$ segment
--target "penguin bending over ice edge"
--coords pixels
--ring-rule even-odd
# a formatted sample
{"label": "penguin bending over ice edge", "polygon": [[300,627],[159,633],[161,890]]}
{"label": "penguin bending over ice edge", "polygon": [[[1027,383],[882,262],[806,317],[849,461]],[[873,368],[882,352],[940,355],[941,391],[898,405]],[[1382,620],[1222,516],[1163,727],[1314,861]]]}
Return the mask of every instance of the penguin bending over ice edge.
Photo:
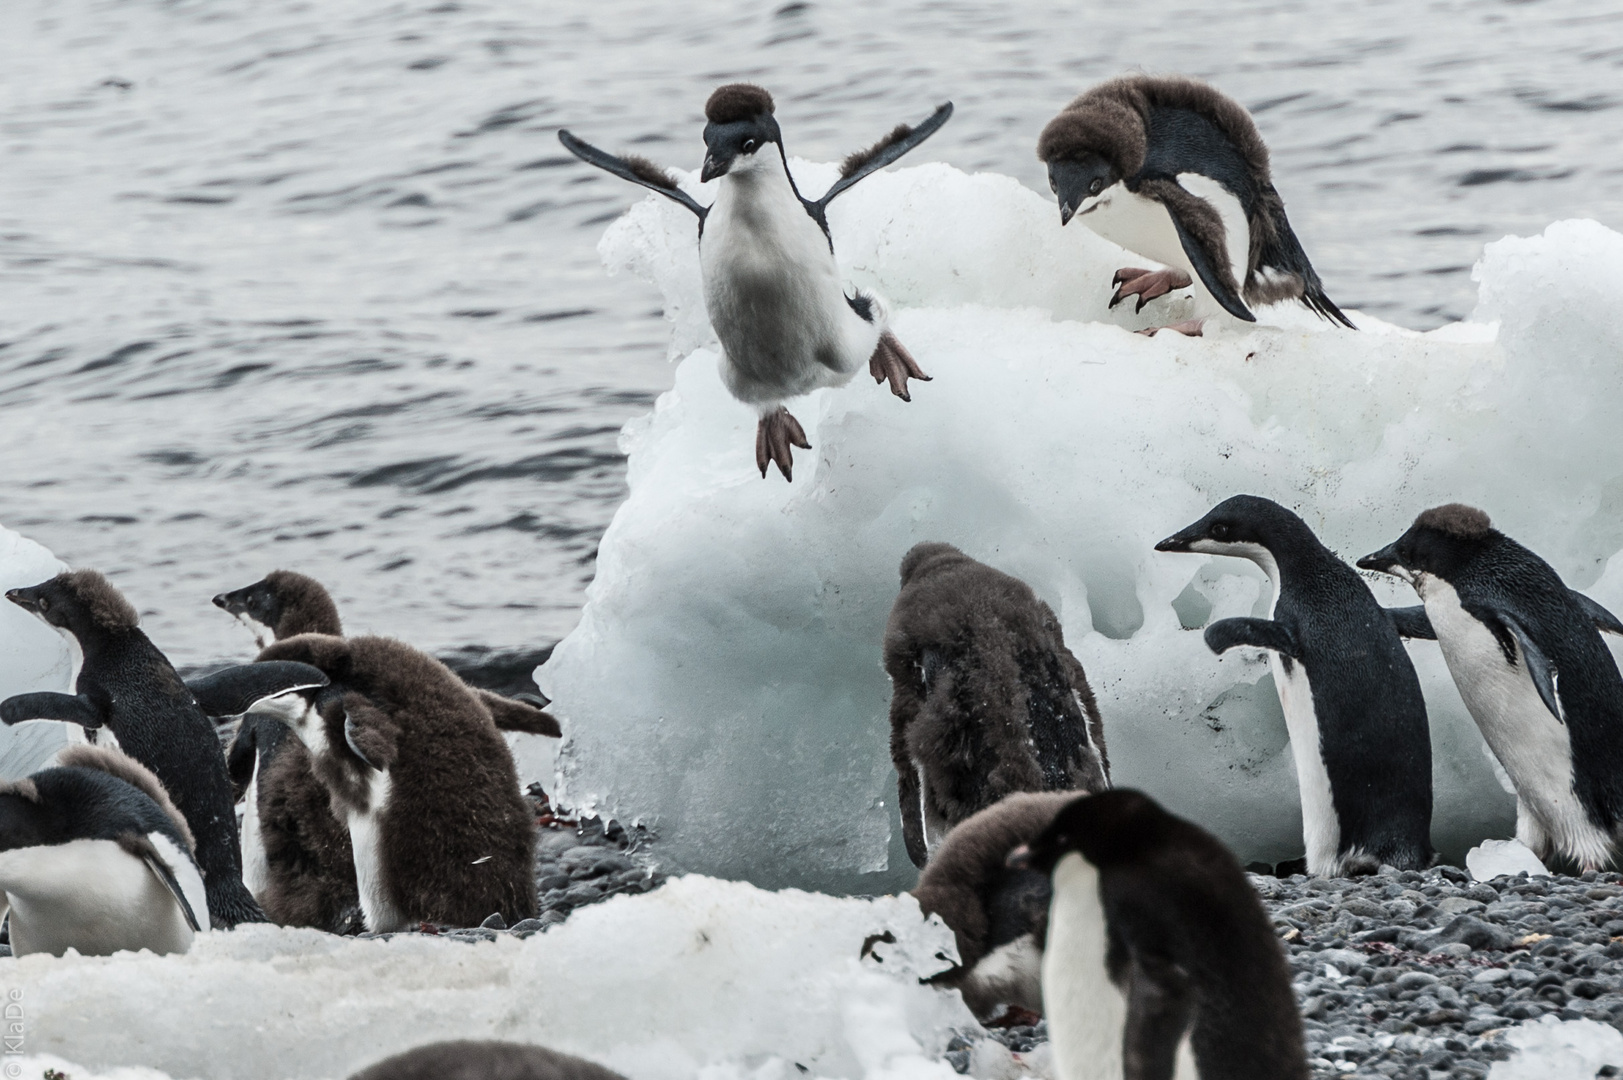
{"label": "penguin bending over ice edge", "polygon": [[1284,953],[1261,902],[1234,856],[1208,832],[1169,813],[1140,792],[1121,789],[1074,799],[1033,843],[1010,854],[1010,863],[1051,874],[1053,891],[1042,963],[1042,987],[1058,1080],[1306,1080],[1309,1074],[1300,1018]]}
{"label": "penguin bending over ice edge", "polygon": [[[1320,316],[1353,329],[1353,324],[1330,299],[1287,219],[1283,202],[1272,183],[1268,151],[1246,108],[1209,85],[1190,78],[1131,75],[1101,83],[1076,98],[1045,126],[1038,143],[1038,157],[1045,162],[1064,224],[1077,217],[1105,239],[1171,267],[1163,271],[1120,269],[1111,306],[1136,293],[1140,311],[1147,301],[1197,280],[1204,295],[1238,320],[1256,321],[1247,304],[1268,304],[1296,298]],[[1172,328],[1198,335],[1197,323]]]}
{"label": "penguin bending over ice edge", "polygon": [[953,112],[948,102],[917,127],[900,125],[870,149],[851,155],[842,163],[840,179],[817,201],[803,197],[790,173],[771,94],[758,86],[740,83],[719,87],[707,101],[702,182],[722,178],[714,203],[707,207],[696,202],[660,167],[644,158],[611,156],[560,129],[562,145],[584,161],[676,201],[699,218],[699,246],[707,313],[723,348],[722,379],[734,398],[758,410],[756,461],[763,477],[774,462],[787,481],[792,479],[792,447],[811,448],[804,431],[782,402],[823,387],[845,385],[865,360],[876,382],[888,381],[895,395],[910,402],[907,379],[929,380],[888,327],[888,313],[876,298],[858,291],[849,296],[843,291],[826,215],[828,203],[862,179],[903,156],[940,128]]}
{"label": "penguin bending over ice edge", "polygon": [[19,781],[0,784],[0,917],[9,913],[11,947],[16,956],[40,952],[61,956],[71,947],[84,955],[109,955],[118,951],[147,949],[160,954],[187,951],[195,935],[208,927],[208,910],[202,875],[193,855],[194,837],[154,774],[124,754],[106,747],[70,746],[59,754],[56,764]]}
{"label": "penguin bending over ice edge", "polygon": [[82,666],[76,671],[75,694],[40,692],[13,696],[0,703],[0,717],[7,725],[40,718],[75,723],[89,730],[105,727],[114,733],[122,750],[152,771],[182,811],[197,841],[196,858],[204,873],[211,923],[226,929],[241,922],[264,921],[264,915],[241,880],[240,853],[232,787],[214,728],[167,659],[138,627],[138,613],[102,574],[92,570],[67,571],[39,585],[7,591],[6,597],[64,635]]}
{"label": "penguin bending over ice edge", "polygon": [[1423,622],[1412,610],[1386,611],[1357,573],[1321,544],[1301,519],[1274,501],[1240,494],[1224,501],[1195,523],[1157,544],[1155,550],[1237,556],[1254,561],[1270,579],[1274,593],[1268,618],[1225,618],[1206,627],[1205,642],[1217,654],[1241,645],[1266,649],[1286,723],[1299,782],[1308,872],[1332,877],[1376,871],[1382,863],[1402,869],[1426,869],[1436,860],[1429,836],[1432,809],[1431,750],[1425,705],[1417,675],[1402,642],[1400,628]]}
{"label": "penguin bending over ice edge", "polygon": [[1623,828],[1623,678],[1599,631],[1623,634],[1623,624],[1600,604],[1567,588],[1547,561],[1492,527],[1488,514],[1465,505],[1451,504],[1423,511],[1400,539],[1358,561],[1361,568],[1389,573],[1408,581],[1420,596],[1452,676],[1471,715],[1517,790],[1517,838],[1544,861],[1557,854],[1589,871],[1612,863]]}

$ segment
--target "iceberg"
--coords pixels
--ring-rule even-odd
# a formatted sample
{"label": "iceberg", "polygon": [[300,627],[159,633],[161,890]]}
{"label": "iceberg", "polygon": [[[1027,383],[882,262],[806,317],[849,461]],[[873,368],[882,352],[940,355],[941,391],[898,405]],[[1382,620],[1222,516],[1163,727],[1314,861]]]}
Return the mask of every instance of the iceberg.
{"label": "iceberg", "polygon": [[[0,701],[15,694],[40,691],[72,691],[73,658],[64,638],[15,605],[0,599]],[[0,725],[0,780],[19,779],[43,767],[71,738],[83,741],[81,730],[55,722],[30,722],[14,727]],[[0,526],[0,591],[37,584],[68,568],[40,544]]]}
{"label": "iceberg", "polygon": [[[752,462],[754,415],[723,389],[703,304],[691,216],[652,195],[609,226],[599,248],[608,267],[645,276],[663,291],[677,365],[673,388],[623,431],[630,493],[604,536],[582,620],[536,674],[566,732],[558,766],[563,803],[651,826],[672,866],[761,884],[869,893],[909,887],[915,874],[900,845],[879,649],[902,554],[920,540],[941,540],[1028,582],[1054,609],[1100,700],[1116,784],[1137,787],[1215,830],[1246,860],[1279,861],[1302,853],[1296,784],[1285,725],[1263,660],[1247,650],[1213,657],[1197,631],[1213,619],[1266,610],[1266,579],[1240,560],[1157,555],[1153,542],[1237,491],[1266,495],[1298,511],[1330,547],[1352,558],[1397,536],[1420,509],[1446,501],[1470,501],[1599,601],[1623,608],[1623,456],[1615,448],[1623,407],[1622,236],[1591,221],[1560,221],[1538,236],[1489,243],[1474,273],[1480,300],[1469,320],[1421,334],[1357,315],[1358,333],[1331,327],[1293,304],[1264,309],[1260,325],[1210,324],[1203,339],[1130,332],[1184,316],[1187,298],[1108,309],[1112,272],[1141,261],[1079,227],[1059,228],[1051,202],[1008,177],[930,164],[872,176],[829,210],[836,251],[851,284],[881,293],[895,309],[894,329],[932,377],[906,405],[864,377],[790,403],[813,442],[791,484],[760,478]],[[1511,833],[1515,809],[1432,641],[1410,646],[1429,705],[1434,760],[1434,842],[1455,861],[1483,837]],[[801,186],[820,191],[834,166],[793,162]],[[1416,603],[1395,581],[1370,581],[1384,603]]]}

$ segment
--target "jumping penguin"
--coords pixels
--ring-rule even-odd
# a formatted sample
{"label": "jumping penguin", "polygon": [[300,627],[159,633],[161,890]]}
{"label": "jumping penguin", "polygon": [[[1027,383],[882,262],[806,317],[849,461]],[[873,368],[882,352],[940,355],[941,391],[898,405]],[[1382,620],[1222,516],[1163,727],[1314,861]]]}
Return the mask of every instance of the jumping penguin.
{"label": "jumping penguin", "polygon": [[16,695],[0,703],[0,719],[9,724],[44,719],[75,723],[90,731],[104,727],[113,733],[123,751],[151,770],[180,807],[197,841],[196,856],[207,886],[209,918],[214,926],[227,929],[241,922],[264,921],[264,915],[243,883],[232,787],[214,729],[168,660],[138,627],[137,612],[103,575],[91,569],[65,572],[39,585],[7,591],[6,598],[60,631],[81,661],[75,680],[76,694],[41,692]]}
{"label": "jumping penguin", "polygon": [[805,432],[782,402],[823,387],[845,385],[866,359],[876,383],[888,380],[896,396],[910,401],[907,379],[929,380],[888,327],[888,313],[876,298],[857,291],[848,296],[842,288],[826,215],[829,202],[865,177],[902,157],[941,127],[953,112],[948,102],[917,127],[901,124],[874,146],[843,161],[840,179],[815,202],[802,196],[790,174],[772,97],[759,86],[739,83],[719,87],[706,102],[704,182],[722,178],[715,201],[707,208],[682,191],[664,169],[641,156],[613,157],[560,129],[561,143],[583,161],[677,201],[699,218],[700,258],[708,316],[723,348],[722,378],[732,396],[759,412],[755,459],[763,477],[775,462],[786,480],[792,479],[792,447],[810,449]]}
{"label": "jumping penguin", "polygon": [[1265,910],[1234,856],[1207,831],[1170,814],[1141,792],[1118,789],[1074,799],[1033,843],[1010,854],[1010,863],[1050,874],[1053,891],[1042,963],[1042,988],[1058,1080],[1120,1080],[1153,1076],[1175,1080],[1306,1080],[1309,1074],[1300,1019],[1285,957]]}
{"label": "jumping penguin", "polygon": [[[1198,280],[1206,298],[1239,320],[1256,321],[1248,305],[1298,299],[1323,318],[1354,326],[1329,298],[1286,217],[1283,202],[1272,183],[1267,148],[1245,107],[1205,83],[1190,78],[1131,75],[1104,82],[1079,96],[1045,126],[1038,143],[1038,157],[1047,165],[1050,184],[1059,204],[1062,226],[1076,217],[1105,239],[1168,266],[1160,272],[1127,267],[1117,272],[1111,306],[1136,293],[1139,311],[1150,300]],[[1199,334],[1199,322],[1171,327],[1185,333]]]}
{"label": "jumping penguin", "polygon": [[1557,854],[1587,871],[1602,868],[1614,859],[1623,819],[1623,678],[1599,631],[1623,634],[1623,624],[1601,605],[1567,588],[1553,568],[1536,554],[1493,528],[1487,513],[1451,503],[1424,511],[1397,541],[1357,561],[1360,568],[1389,573],[1408,581],[1419,595],[1462,699],[1515,787],[1518,801],[1517,838],[1543,860]]}
{"label": "jumping penguin", "polygon": [[202,874],[193,857],[193,838],[185,820],[152,773],[119,751],[81,744],[61,751],[55,765],[0,788],[0,916],[9,912],[11,946],[14,956],[42,952],[60,956],[70,947],[87,956],[146,949],[162,954],[188,951],[195,935],[208,927],[208,912]]}
{"label": "jumping penguin", "polygon": [[1256,562],[1273,585],[1269,617],[1221,619],[1205,629],[1205,642],[1216,653],[1243,645],[1266,649],[1287,725],[1300,788],[1308,872],[1327,877],[1373,872],[1385,863],[1401,869],[1425,869],[1435,861],[1429,834],[1432,809],[1431,754],[1427,716],[1419,681],[1401,639],[1400,626],[1418,636],[1430,635],[1419,612],[1383,609],[1360,576],[1320,542],[1301,519],[1274,501],[1241,494],[1224,501],[1198,521],[1156,545],[1157,551],[1236,556]]}

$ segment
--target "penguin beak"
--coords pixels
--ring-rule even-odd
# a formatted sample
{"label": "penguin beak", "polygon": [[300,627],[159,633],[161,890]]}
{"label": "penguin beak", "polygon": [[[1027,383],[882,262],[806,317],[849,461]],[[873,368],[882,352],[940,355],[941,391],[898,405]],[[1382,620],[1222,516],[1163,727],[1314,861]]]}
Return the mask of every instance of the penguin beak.
{"label": "penguin beak", "polygon": [[6,592],[6,599],[27,611],[38,614],[38,604],[27,589],[13,589]]}
{"label": "penguin beak", "polygon": [[1162,540],[1155,545],[1155,550],[1159,552],[1187,553],[1192,551],[1192,545],[1203,537],[1203,533],[1194,525]]}
{"label": "penguin beak", "polygon": [[219,608],[229,610],[229,600],[226,594],[218,594],[212,598],[212,603]]}
{"label": "penguin beak", "polygon": [[1401,565],[1395,542],[1377,551],[1357,560],[1356,566],[1361,569],[1387,573],[1397,574]]}
{"label": "penguin beak", "polygon": [[1060,207],[1061,223],[1063,228],[1071,220],[1075,213],[1075,208],[1068,202],[1061,202]]}
{"label": "penguin beak", "polygon": [[712,154],[707,154],[701,170],[701,182],[708,182],[727,173],[732,162],[732,158],[721,159]]}
{"label": "penguin beak", "polygon": [[1023,844],[1009,852],[1006,861],[1006,866],[1011,869],[1031,869],[1033,865],[1034,855],[1029,845]]}

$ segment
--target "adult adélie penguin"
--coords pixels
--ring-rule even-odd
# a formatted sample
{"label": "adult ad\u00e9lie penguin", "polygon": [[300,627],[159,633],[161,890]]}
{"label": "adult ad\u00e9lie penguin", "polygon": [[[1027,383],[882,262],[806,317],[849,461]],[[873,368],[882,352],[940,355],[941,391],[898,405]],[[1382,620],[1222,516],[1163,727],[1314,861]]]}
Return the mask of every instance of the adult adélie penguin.
{"label": "adult ad\u00e9lie penguin", "polygon": [[1266,650],[1286,722],[1299,783],[1308,871],[1328,877],[1373,872],[1383,863],[1402,869],[1426,869],[1435,859],[1429,836],[1432,809],[1431,752],[1426,710],[1418,678],[1400,637],[1429,635],[1423,612],[1413,609],[1384,610],[1355,570],[1326,548],[1298,516],[1269,499],[1239,494],[1220,503],[1198,521],[1155,545],[1159,551],[1235,556],[1251,560],[1263,570],[1274,587],[1268,618],[1224,618],[1206,627],[1205,642],[1216,653],[1246,645]]}
{"label": "adult ad\u00e9lie penguin", "polygon": [[[1243,322],[1256,321],[1249,306],[1298,299],[1318,315],[1350,328],[1354,326],[1329,297],[1292,228],[1271,178],[1268,150],[1246,108],[1212,87],[1191,78],[1137,74],[1107,81],[1078,96],[1045,126],[1037,145],[1060,209],[1062,227],[1076,217],[1105,239],[1166,265],[1165,271],[1125,268],[1117,271],[1111,307],[1136,294],[1140,311],[1149,300],[1198,281],[1208,314],[1219,308]],[[1187,334],[1200,334],[1202,319],[1169,327]]]}
{"label": "adult ad\u00e9lie penguin", "polygon": [[1623,821],[1623,677],[1599,632],[1623,633],[1623,624],[1600,604],[1567,588],[1555,570],[1538,555],[1492,527],[1488,514],[1458,503],[1425,510],[1398,540],[1358,561],[1361,568],[1389,573],[1409,582],[1419,595],[1461,697],[1515,787],[1518,801],[1517,838],[1543,860],[1556,856],[1590,871],[1614,861]]}
{"label": "adult ad\u00e9lie penguin", "polygon": [[829,202],[862,179],[903,156],[939,129],[953,112],[946,102],[919,126],[900,125],[875,145],[844,160],[840,178],[816,201],[802,195],[789,171],[772,96],[759,86],[739,83],[719,87],[707,101],[701,181],[721,180],[714,203],[707,207],[690,197],[663,168],[639,156],[612,156],[560,129],[560,142],[580,159],[676,201],[698,217],[700,258],[707,312],[723,349],[722,378],[730,394],[759,413],[755,461],[763,476],[774,462],[786,479],[792,479],[792,447],[811,448],[802,427],[783,402],[823,387],[845,385],[865,361],[876,382],[888,381],[895,395],[910,402],[908,379],[930,379],[888,327],[888,311],[879,298],[856,290],[846,294],[835,258],[826,213]]}

